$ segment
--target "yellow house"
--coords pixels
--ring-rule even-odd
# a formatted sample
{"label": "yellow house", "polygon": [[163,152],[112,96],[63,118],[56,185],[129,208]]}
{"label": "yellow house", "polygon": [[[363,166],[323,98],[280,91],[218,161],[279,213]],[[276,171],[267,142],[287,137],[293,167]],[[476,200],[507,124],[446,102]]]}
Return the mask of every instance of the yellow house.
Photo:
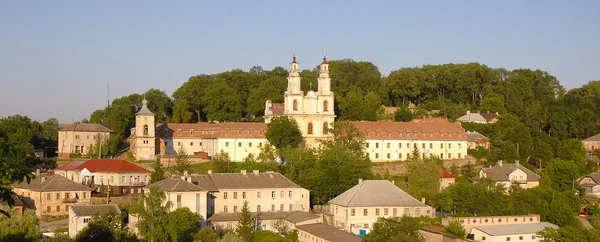
{"label": "yellow house", "polygon": [[488,168],[482,168],[478,174],[478,178],[488,178],[494,181],[503,185],[507,190],[513,184],[518,184],[522,188],[530,188],[535,187],[539,185],[540,176],[528,169],[520,165],[518,160],[513,164],[505,164],[504,165],[502,161],[498,161],[498,164],[492,167]]}
{"label": "yellow house", "polygon": [[37,175],[28,185],[26,181],[13,185],[13,191],[22,198],[27,207],[36,210],[36,215],[40,217],[43,215],[63,215],[67,214],[70,206],[80,204],[87,204],[91,203],[91,188],[70,180],[60,175],[53,175],[49,176],[41,175]]}
{"label": "yellow house", "polygon": [[148,192],[150,188],[157,187],[165,193],[166,198],[165,203],[169,203],[170,211],[180,208],[185,207],[189,208],[193,212],[199,215],[202,225],[206,225],[207,216],[208,192],[207,190],[193,183],[187,174],[184,176],[167,178],[149,185],[144,188],[145,192]]}
{"label": "yellow house", "polygon": [[[89,148],[96,145],[98,138],[102,145],[106,145],[109,141],[111,130],[100,124],[92,123],[83,123],[78,122],[71,124],[60,124],[58,134],[58,154],[59,158],[64,159],[70,158],[70,154],[86,154],[89,152]],[[97,149],[100,147],[95,147],[93,148]]]}

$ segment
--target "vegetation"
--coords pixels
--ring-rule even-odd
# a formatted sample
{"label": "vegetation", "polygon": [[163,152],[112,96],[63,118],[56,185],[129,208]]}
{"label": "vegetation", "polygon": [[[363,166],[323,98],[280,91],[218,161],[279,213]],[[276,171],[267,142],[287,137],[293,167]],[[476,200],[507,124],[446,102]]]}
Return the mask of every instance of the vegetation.
{"label": "vegetation", "polygon": [[75,241],[80,242],[96,242],[100,240],[110,242],[125,242],[123,241],[132,242],[139,241],[136,236],[129,232],[125,222],[126,220],[126,215],[111,212],[101,215],[94,215],[86,227],[77,234]]}
{"label": "vegetation", "polygon": [[10,211],[15,202],[12,196],[12,183],[21,182],[25,179],[28,184],[34,175],[29,172],[26,156],[27,154],[25,151],[26,147],[22,145],[16,144],[9,141],[7,142],[4,138],[0,138],[0,201],[6,201],[9,206],[8,208],[0,207],[0,216],[10,216]]}
{"label": "vegetation", "polygon": [[0,215],[0,237],[0,241],[37,241],[39,237],[38,222],[36,215],[34,210],[25,210],[23,215],[19,216],[9,207],[4,205],[0,205],[0,210],[6,211],[6,216]]}
{"label": "vegetation", "polygon": [[191,167],[191,161],[188,157],[187,152],[183,146],[180,146],[175,156],[175,163],[173,167],[171,167],[171,171],[175,174],[180,175],[184,174],[184,172],[189,171]]}
{"label": "vegetation", "polygon": [[378,218],[377,222],[373,225],[373,229],[364,237],[363,241],[368,242],[391,241],[416,242],[419,242],[423,241],[423,236],[419,233],[419,229],[423,226],[418,218],[408,217],[393,217],[389,218]]}
{"label": "vegetation", "polygon": [[139,214],[140,218],[138,224],[139,231],[142,236],[148,240],[153,241],[168,241],[170,235],[167,230],[168,218],[169,203],[163,204],[165,202],[166,198],[165,194],[157,187],[151,187],[148,194],[144,194],[145,209]]}
{"label": "vegetation", "polygon": [[302,134],[295,120],[292,118],[285,116],[280,116],[272,119],[268,126],[265,136],[269,142],[279,150],[282,150],[286,148],[296,148],[301,144],[302,140]]}
{"label": "vegetation", "polygon": [[190,209],[186,207],[182,207],[184,208],[179,208],[167,214],[167,220],[169,221],[166,229],[170,237],[171,241],[176,242],[190,242],[194,240],[193,236],[199,229],[200,223],[200,219],[198,215],[190,211]]}
{"label": "vegetation", "polygon": [[246,242],[252,241],[254,233],[255,227],[255,219],[250,211],[249,207],[248,206],[248,201],[244,201],[244,204],[242,208],[239,216],[239,220],[237,225],[236,232],[242,239]]}

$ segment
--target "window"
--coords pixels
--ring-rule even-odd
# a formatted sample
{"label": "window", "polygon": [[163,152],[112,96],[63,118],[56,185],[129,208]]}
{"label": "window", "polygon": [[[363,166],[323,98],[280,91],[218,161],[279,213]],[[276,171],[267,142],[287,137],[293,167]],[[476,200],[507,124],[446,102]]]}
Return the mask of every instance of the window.
{"label": "window", "polygon": [[259,142],[258,147],[262,147],[262,142]]}
{"label": "window", "polygon": [[310,136],[311,135],[313,134],[313,125],[312,123],[308,123],[307,132]]}
{"label": "window", "polygon": [[49,206],[46,207],[46,212],[49,212],[47,213],[51,212],[51,207]]}
{"label": "window", "polygon": [[257,205],[257,210],[256,208],[257,212],[261,212],[261,205]]}
{"label": "window", "polygon": [[238,147],[242,147],[242,142],[238,142]]}
{"label": "window", "polygon": [[284,191],[280,191],[280,197],[282,197],[283,199],[284,195]]}
{"label": "window", "polygon": [[244,199],[248,198],[246,196],[246,192],[243,192],[242,195],[243,199]]}
{"label": "window", "polygon": [[461,145],[462,144],[458,143],[458,149],[461,149]]}
{"label": "window", "polygon": [[404,216],[409,216],[410,212],[410,208],[405,208],[404,211]]}
{"label": "window", "polygon": [[388,212],[389,209],[388,208],[384,208],[384,216],[387,216],[389,213],[388,214],[389,210]]}
{"label": "window", "polygon": [[328,134],[329,128],[329,126],[327,122],[324,122],[323,125],[323,134]]}
{"label": "window", "polygon": [[237,199],[237,192],[233,192],[233,199]]}
{"label": "window", "polygon": [[375,143],[375,148],[379,148],[379,143]]}
{"label": "window", "polygon": [[275,206],[273,203],[271,206],[271,211],[275,212],[273,211],[275,211]]}
{"label": "window", "polygon": [[249,142],[249,147],[252,147],[252,142]]}
{"label": "window", "polygon": [[323,102],[323,110],[324,112],[328,112],[328,102],[329,101],[325,100]]}
{"label": "window", "polygon": [[369,224],[367,223],[365,223],[364,226],[365,229],[368,229],[369,228]]}
{"label": "window", "polygon": [[181,129],[178,129],[177,131],[177,135],[180,136],[181,136]]}
{"label": "window", "polygon": [[166,148],[167,146],[168,148],[168,142],[164,142]]}
{"label": "window", "polygon": [[523,236],[519,236],[519,240],[523,240]]}
{"label": "window", "polygon": [[397,208],[393,208],[392,212],[394,213],[392,214],[393,216],[397,216]]}
{"label": "window", "polygon": [[56,208],[56,212],[60,212],[60,205],[57,205]]}
{"label": "window", "polygon": [[440,148],[443,148],[443,143],[441,143],[440,146]]}
{"label": "window", "polygon": [[442,152],[440,155],[441,160],[442,159],[444,159],[444,156]]}
{"label": "window", "polygon": [[430,149],[434,148],[433,147],[433,143],[430,143]]}
{"label": "window", "polygon": [[293,101],[293,111],[298,111],[298,102],[295,98]]}
{"label": "window", "polygon": [[177,195],[177,203],[180,203],[181,201],[181,195]]}
{"label": "window", "polygon": [[47,200],[51,200],[51,195],[49,192],[47,195]]}
{"label": "window", "polygon": [[402,153],[399,153],[399,159],[402,159]]}
{"label": "window", "polygon": [[181,146],[181,142],[177,142],[177,145],[180,146]]}
{"label": "window", "polygon": [[484,241],[486,240],[485,236],[482,236],[481,240]]}
{"label": "window", "polygon": [[366,148],[369,148],[369,143],[366,143]]}
{"label": "window", "polygon": [[272,191],[272,197],[274,200],[276,196],[275,195],[275,191]]}
{"label": "window", "polygon": [[83,198],[85,199],[87,197],[87,193],[85,192],[83,192]]}
{"label": "window", "polygon": [[420,216],[420,208],[415,208],[415,216]]}
{"label": "window", "polygon": [[233,212],[236,213],[237,213],[237,206],[233,206]]}
{"label": "window", "polygon": [[143,127],[144,129],[143,133],[144,135],[148,135],[149,134],[148,125],[144,125]]}
{"label": "window", "polygon": [[190,146],[193,146],[193,142],[190,142]]}
{"label": "window", "polygon": [[229,142],[225,142],[225,147],[229,147]]}
{"label": "window", "polygon": [[284,204],[280,204],[280,211],[284,211]]}
{"label": "window", "polygon": [[76,140],[80,139],[80,135],[75,135],[75,139],[78,139]]}
{"label": "window", "polygon": [[451,153],[448,153],[448,159],[451,159]]}
{"label": "window", "polygon": [[368,216],[368,209],[364,209],[363,211],[363,215],[366,216]]}
{"label": "window", "polygon": [[84,218],[83,221],[85,223],[89,223],[90,218]]}
{"label": "window", "polygon": [[226,213],[228,212],[228,207],[226,204],[224,207],[224,211],[223,209],[224,213]]}
{"label": "window", "polygon": [[190,129],[190,136],[194,136],[194,129]]}
{"label": "window", "polygon": [[292,211],[293,209],[293,204],[289,204],[289,211]]}
{"label": "window", "polygon": [[257,198],[261,198],[261,192],[257,192]]}
{"label": "window", "polygon": [[402,148],[402,144],[400,143],[398,143],[398,148]]}
{"label": "window", "polygon": [[60,200],[61,196],[61,194],[60,193],[56,193],[56,200]]}
{"label": "window", "polygon": [[121,183],[126,183],[126,177],[124,176],[122,176],[122,180]]}
{"label": "window", "polygon": [[512,238],[508,237],[507,236],[506,241],[511,241],[511,239]]}
{"label": "window", "polygon": [[292,198],[292,191],[289,191],[288,194],[289,198]]}
{"label": "window", "polygon": [[351,209],[351,216],[355,216],[355,209]]}
{"label": "window", "polygon": [[378,216],[380,215],[380,209],[376,208],[378,209],[375,209],[375,215]]}
{"label": "window", "polygon": [[91,139],[90,138],[90,135],[87,135],[87,140]]}
{"label": "window", "polygon": [[459,154],[458,152],[458,158],[460,159],[462,157],[460,152]]}
{"label": "window", "polygon": [[390,153],[387,153],[387,159],[390,159],[391,157]]}
{"label": "window", "polygon": [[379,153],[375,153],[375,158],[379,158]]}
{"label": "window", "polygon": [[422,145],[423,150],[424,149],[426,148],[426,144],[424,142]]}
{"label": "window", "polygon": [[227,192],[224,192],[223,195],[223,199],[227,199]]}
{"label": "window", "polygon": [[202,146],[202,142],[199,142],[199,146]]}
{"label": "window", "polygon": [[448,144],[448,149],[451,149],[451,143]]}
{"label": "window", "polygon": [[532,235],[532,239],[536,239],[536,235]]}

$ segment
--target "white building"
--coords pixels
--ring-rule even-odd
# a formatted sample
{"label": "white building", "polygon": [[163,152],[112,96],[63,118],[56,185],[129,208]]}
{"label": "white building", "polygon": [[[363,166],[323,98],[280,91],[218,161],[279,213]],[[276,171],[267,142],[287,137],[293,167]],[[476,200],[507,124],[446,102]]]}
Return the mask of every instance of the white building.
{"label": "white building", "polygon": [[505,225],[478,226],[472,227],[471,234],[473,235],[474,241],[489,242],[503,242],[512,241],[535,242],[542,241],[543,238],[535,235],[546,228],[558,229],[558,226],[547,222],[541,222],[539,223],[513,224]]}
{"label": "white building", "polygon": [[120,211],[117,205],[113,204],[102,204],[98,205],[74,205],[69,208],[68,228],[69,236],[74,239],[78,233],[85,228],[90,221],[94,215],[103,215],[108,213],[112,213],[120,215]]}

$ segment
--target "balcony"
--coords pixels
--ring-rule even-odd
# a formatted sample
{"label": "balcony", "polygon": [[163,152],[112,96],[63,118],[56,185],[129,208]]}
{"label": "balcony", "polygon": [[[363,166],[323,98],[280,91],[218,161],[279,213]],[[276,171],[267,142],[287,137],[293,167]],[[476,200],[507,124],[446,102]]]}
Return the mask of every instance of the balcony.
{"label": "balcony", "polygon": [[78,201],[78,199],[76,198],[64,198],[62,201],[62,203],[77,203]]}

